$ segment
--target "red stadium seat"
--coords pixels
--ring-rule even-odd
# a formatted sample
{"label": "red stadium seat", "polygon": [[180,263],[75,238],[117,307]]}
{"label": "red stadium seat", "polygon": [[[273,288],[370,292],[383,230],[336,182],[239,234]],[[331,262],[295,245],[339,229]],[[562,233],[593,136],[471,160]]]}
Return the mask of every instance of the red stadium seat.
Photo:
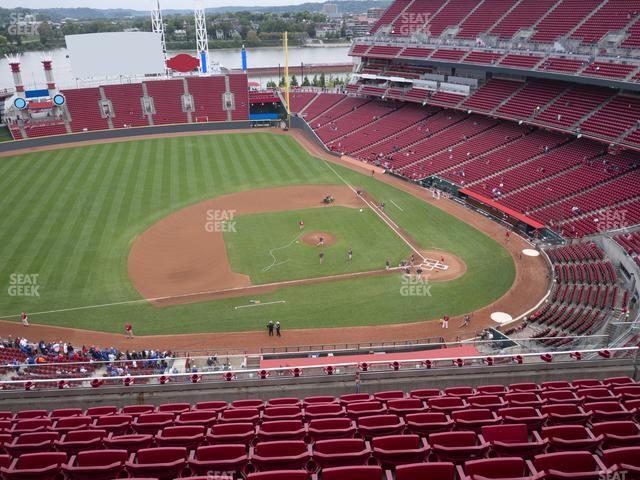
{"label": "red stadium seat", "polygon": [[322,469],[331,467],[357,465],[366,465],[371,458],[372,452],[367,442],[361,439],[353,438],[348,439],[339,439],[321,440],[315,443],[313,447],[313,459],[318,466]]}
{"label": "red stadium seat", "polygon": [[14,416],[14,420],[21,420],[41,418],[49,418],[49,411],[42,409],[33,409],[31,410],[21,410],[17,412]]}
{"label": "red stadium seat", "polygon": [[581,388],[576,391],[579,398],[580,396],[580,401],[585,402],[613,401],[618,401],[621,397],[615,394],[607,388]]}
{"label": "red stadium seat", "polygon": [[544,403],[536,393],[532,392],[526,392],[519,392],[509,393],[505,394],[505,399],[509,406],[515,407],[519,407],[527,406],[537,408],[541,407]]}
{"label": "red stadium seat", "polygon": [[640,384],[627,384],[629,385],[612,386],[613,393],[624,400],[629,400],[640,399]]}
{"label": "red stadium seat", "polygon": [[319,404],[337,403],[337,398],[330,396],[312,396],[310,397],[306,397],[303,402],[304,407],[306,408],[309,406]]}
{"label": "red stadium seat", "polygon": [[57,419],[51,429],[61,434],[66,433],[70,431],[77,430],[83,430],[89,428],[92,422],[91,417],[87,416],[72,416],[70,417],[65,417]]}
{"label": "red stadium seat", "polygon": [[59,451],[63,451],[71,455],[76,454],[81,451],[88,450],[96,450],[102,448],[107,434],[106,430],[95,430],[74,430],[63,435],[61,439],[54,442],[55,448]]}
{"label": "red stadium seat", "polygon": [[134,417],[141,415],[141,414],[152,413],[156,411],[156,407],[154,405],[150,405],[130,405],[123,407],[120,411],[121,414],[126,415],[130,415]]}
{"label": "red stadium seat", "polygon": [[346,408],[347,416],[353,419],[357,419],[364,416],[379,415],[386,413],[386,408],[381,402],[377,401],[370,401],[366,402],[359,402],[351,403],[347,404]]}
{"label": "red stadium seat", "polygon": [[113,415],[118,412],[118,408],[115,406],[98,406],[94,407],[90,407],[85,411],[85,415],[94,418],[106,415]]}
{"label": "red stadium seat", "polygon": [[191,426],[174,426],[165,428],[155,436],[155,442],[160,447],[184,447],[191,451],[201,445],[204,441],[206,430],[204,426],[199,426],[193,425]]}
{"label": "red stadium seat", "polygon": [[547,480],[563,480],[576,479],[593,480],[602,479],[606,472],[606,467],[598,457],[588,452],[555,452],[536,456],[533,461],[528,461],[532,473]]}
{"label": "red stadium seat", "polygon": [[443,392],[445,396],[451,396],[455,397],[466,398],[477,395],[476,389],[472,387],[468,387],[454,387],[446,388]]}
{"label": "red stadium seat", "polygon": [[25,433],[13,438],[12,442],[3,444],[6,452],[15,457],[27,453],[45,452],[53,450],[54,442],[59,439],[59,434],[56,432],[37,432],[33,433]]}
{"label": "red stadium seat", "polygon": [[257,433],[258,441],[295,440],[301,440],[305,438],[307,434],[307,429],[301,420],[277,420],[275,421],[264,421],[258,426]]}
{"label": "red stadium seat", "polygon": [[407,430],[412,433],[423,436],[427,436],[433,433],[444,432],[452,430],[454,426],[454,422],[444,413],[440,412],[431,412],[427,413],[408,414],[405,418]]}
{"label": "red stadium seat", "polygon": [[175,426],[203,426],[207,428],[216,423],[218,416],[218,411],[211,409],[213,410],[197,410],[184,412],[179,415],[175,422]]}
{"label": "red stadium seat", "polygon": [[638,445],[640,445],[640,426],[632,421],[611,421],[607,422],[593,423],[591,427],[592,434],[596,436],[603,436],[603,448],[617,448]]}
{"label": "red stadium seat", "polygon": [[348,466],[344,467],[326,468],[322,473],[322,480],[380,480],[383,473],[382,469],[378,466]]}
{"label": "red stadium seat", "polygon": [[495,395],[502,396],[507,392],[507,388],[502,385],[485,385],[483,386],[478,386],[476,389],[479,395]]}
{"label": "red stadium seat", "polygon": [[221,401],[207,401],[205,402],[199,402],[194,405],[194,410],[211,410],[216,412],[220,412],[226,409],[228,406],[227,402]]}
{"label": "red stadium seat", "polygon": [[147,448],[151,446],[153,442],[153,435],[147,434],[135,434],[121,435],[109,434],[107,438],[104,439],[104,444],[107,449],[124,449],[131,453],[137,452],[138,450]]}
{"label": "red stadium seat", "polygon": [[547,381],[549,382],[544,382],[540,385],[543,391],[564,390],[574,390],[578,387],[574,385],[567,381]]}
{"label": "red stadium seat", "polygon": [[429,453],[429,448],[424,439],[417,435],[408,434],[402,435],[380,436],[372,439],[372,445],[374,457],[382,467],[387,469],[394,468],[399,465],[418,463],[425,461]]}
{"label": "red stadium seat", "polygon": [[602,381],[601,381],[597,379],[578,379],[572,381],[571,384],[574,387],[580,388],[599,387],[603,385]]}
{"label": "red stadium seat", "polygon": [[542,429],[542,437],[548,439],[551,451],[573,451],[584,450],[594,452],[599,447],[603,440],[603,436],[595,437],[590,430],[581,425],[558,425],[556,426],[546,427]]}
{"label": "red stadium seat", "polygon": [[438,389],[419,389],[410,391],[409,398],[417,398],[425,401],[431,398],[436,397],[440,397],[442,392]]}
{"label": "red stadium seat", "polygon": [[263,400],[257,399],[245,399],[241,400],[232,401],[231,406],[234,409],[243,408],[256,409],[260,410],[264,409],[265,404]]}
{"label": "red stadium seat", "polygon": [[452,432],[434,433],[428,436],[428,440],[434,454],[439,461],[445,461],[460,462],[472,459],[481,458],[485,456],[489,449],[490,445],[479,438],[475,432],[469,431],[461,431],[459,432]]}
{"label": "red stadium seat", "polygon": [[80,408],[65,408],[61,409],[56,409],[51,411],[49,417],[53,419],[58,419],[68,417],[81,416],[83,413]]}
{"label": "red stadium seat", "polygon": [[382,402],[387,402],[391,400],[396,400],[405,398],[404,392],[399,390],[392,391],[387,391],[377,392],[373,394],[374,400]]}
{"label": "red stadium seat", "polygon": [[416,398],[407,398],[403,399],[395,399],[387,401],[387,413],[399,416],[404,418],[406,415],[414,413],[420,413],[427,412],[428,410],[423,401]]}
{"label": "red stadium seat", "polygon": [[552,404],[543,406],[541,409],[542,414],[548,416],[548,425],[576,424],[585,425],[591,418],[591,413],[585,412],[578,404]]}
{"label": "red stadium seat", "polygon": [[394,415],[371,415],[373,416],[360,417],[357,422],[358,430],[359,434],[367,440],[369,440],[377,436],[400,434],[405,428],[405,423],[403,419]]}
{"label": "red stadium seat", "polygon": [[161,430],[174,424],[174,414],[166,412],[161,412],[159,413],[145,413],[140,415],[135,418],[131,426],[135,433],[156,435]]}
{"label": "red stadium seat", "polygon": [[250,454],[250,462],[257,471],[276,470],[286,470],[307,469],[312,458],[311,447],[306,445],[304,441],[276,441],[258,443],[255,447],[251,447]]}
{"label": "red stadium seat", "polygon": [[105,416],[100,416],[94,419],[91,429],[95,429],[104,430],[115,435],[123,435],[127,433],[131,430],[131,425],[133,421],[133,417],[129,415],[109,415]]}
{"label": "red stadium seat", "polygon": [[497,410],[501,408],[506,407],[506,403],[504,401],[501,396],[495,395],[487,395],[481,395],[469,397],[468,396],[467,400],[469,404],[472,408],[481,408],[493,410]]}
{"label": "red stadium seat", "polygon": [[459,397],[454,397],[432,397],[427,399],[427,403],[430,410],[434,412],[440,412],[449,414],[457,410],[463,410],[468,408],[468,404],[463,398]]}
{"label": "red stadium seat", "polygon": [[548,440],[540,438],[539,434],[535,431],[532,432],[532,437],[530,440],[528,429],[526,424],[507,424],[503,425],[484,426],[481,430],[481,436],[482,440],[489,443],[494,454],[500,457],[509,457],[516,456],[524,458],[531,458],[538,454],[543,453],[548,444]]}
{"label": "red stadium seat", "polygon": [[128,454],[126,450],[87,450],[72,456],[68,463],[62,465],[62,470],[66,477],[71,480],[107,480],[119,477],[124,470]]}
{"label": "red stadium seat", "polygon": [[157,407],[157,412],[165,412],[177,414],[191,410],[191,405],[188,403],[171,403],[169,404],[162,404]]}
{"label": "red stadium seat", "polygon": [[503,423],[519,423],[526,424],[530,431],[537,430],[542,424],[546,422],[548,415],[542,414],[536,409],[532,407],[509,407],[498,410],[498,414],[502,419]]}
{"label": "red stadium seat", "polygon": [[260,411],[255,407],[251,408],[236,408],[224,410],[219,417],[219,422],[224,423],[251,423],[255,425],[259,422],[260,418]]}
{"label": "red stadium seat", "polygon": [[541,390],[539,386],[534,383],[513,383],[515,384],[510,384],[508,388],[509,392],[518,392],[539,393]]}
{"label": "red stadium seat", "polygon": [[297,405],[293,405],[289,406],[267,406],[264,410],[262,418],[263,421],[288,420],[302,420],[303,414],[301,407]]}
{"label": "red stadium seat", "polygon": [[455,480],[456,476],[456,470],[454,464],[449,462],[431,462],[429,463],[421,463],[398,466],[396,469],[396,480],[415,480],[419,479],[440,480]]}
{"label": "red stadium seat", "polygon": [[588,402],[583,404],[584,410],[590,414],[593,422],[609,421],[614,420],[627,420],[632,418],[635,412],[627,410],[620,402],[614,401],[606,401],[602,402]]}
{"label": "red stadium seat", "polygon": [[314,419],[327,418],[334,418],[346,416],[346,411],[344,407],[337,403],[320,403],[316,404],[310,404],[305,407],[304,412],[304,417],[305,421],[310,421]]}
{"label": "red stadium seat", "polygon": [[227,423],[225,424],[216,424],[211,427],[207,435],[207,440],[209,444],[249,444],[254,441],[256,434],[256,427],[251,423]]}
{"label": "red stadium seat", "polygon": [[498,458],[472,460],[464,463],[464,468],[458,465],[459,476],[460,480],[487,479],[525,479],[532,478],[529,468],[524,459],[516,457],[504,457]]}
{"label": "red stadium seat", "polygon": [[68,456],[63,452],[47,452],[45,453],[32,453],[21,455],[20,457],[14,458],[10,466],[0,468],[0,472],[5,480],[54,480],[59,476],[61,469],[61,465],[66,462]]}
{"label": "red stadium seat", "polygon": [[186,448],[176,447],[160,447],[156,448],[139,449],[137,453],[132,453],[126,463],[127,470],[131,476],[158,478],[160,480],[169,480],[179,477],[186,466],[187,452]]}
{"label": "red stadium seat", "polygon": [[494,425],[500,423],[501,420],[495,413],[488,409],[469,409],[465,410],[461,410],[452,412],[451,415],[457,430],[467,430],[480,431],[481,427],[489,425]]}
{"label": "red stadium seat", "polygon": [[632,385],[637,383],[631,378],[627,376],[621,376],[619,377],[613,377],[607,378],[602,381],[604,385],[612,386],[625,385]]}
{"label": "red stadium seat", "polygon": [[368,402],[373,400],[373,396],[369,394],[365,393],[359,393],[357,394],[348,394],[340,396],[338,400],[341,405],[346,407],[349,404],[357,402]]}
{"label": "red stadium seat", "polygon": [[251,473],[247,476],[247,480],[308,480],[309,476],[307,472],[302,470],[277,470],[275,471],[259,472]]}
{"label": "red stadium seat", "polygon": [[609,469],[608,478],[614,478],[619,477],[636,479],[640,477],[640,446],[631,446],[605,450],[601,453],[603,462]]}
{"label": "red stadium seat", "polygon": [[348,438],[353,438],[357,431],[355,423],[350,418],[331,418],[327,419],[314,419],[309,422],[308,427],[308,434],[311,440],[315,442],[321,440],[327,439]]}
{"label": "red stadium seat", "polygon": [[191,452],[188,462],[189,467],[192,472],[199,475],[204,475],[210,472],[233,472],[237,475],[243,472],[249,460],[248,454],[245,446],[240,444],[229,444],[227,445],[216,445],[202,446]]}
{"label": "red stadium seat", "polygon": [[302,407],[302,402],[299,398],[293,397],[282,397],[278,398],[274,398],[267,401],[267,407],[274,406],[289,406]]}
{"label": "red stadium seat", "polygon": [[19,435],[25,433],[32,433],[45,431],[50,429],[53,424],[52,420],[48,418],[41,418],[35,418],[23,419],[15,421],[10,431],[12,435]]}
{"label": "red stadium seat", "polygon": [[548,404],[557,403],[565,403],[580,402],[581,400],[574,391],[568,390],[546,390],[540,393],[540,398]]}

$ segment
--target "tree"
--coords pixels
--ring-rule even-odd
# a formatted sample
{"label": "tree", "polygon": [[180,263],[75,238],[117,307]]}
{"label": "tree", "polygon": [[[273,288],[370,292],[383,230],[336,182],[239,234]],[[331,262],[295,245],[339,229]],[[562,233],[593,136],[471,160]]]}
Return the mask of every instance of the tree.
{"label": "tree", "polygon": [[309,80],[308,76],[305,75],[303,79],[302,86],[305,87],[311,86],[311,84]]}
{"label": "tree", "polygon": [[266,85],[268,89],[269,88],[277,88],[277,86],[275,81],[269,80]]}
{"label": "tree", "polygon": [[325,86],[326,88],[326,83],[325,72],[321,73],[319,80],[319,86],[324,88]]}
{"label": "tree", "polygon": [[295,87],[299,86],[298,80],[297,79],[295,75],[294,74],[291,78],[290,82],[290,86]]}
{"label": "tree", "polygon": [[319,85],[319,80],[317,74],[313,76],[312,84],[314,87],[318,87]]}
{"label": "tree", "polygon": [[260,38],[255,30],[251,30],[247,32],[246,38],[246,42],[247,46],[251,47],[255,47],[260,45],[261,41]]}
{"label": "tree", "polygon": [[280,87],[284,87],[286,82],[285,81],[284,75],[280,80],[279,85]]}

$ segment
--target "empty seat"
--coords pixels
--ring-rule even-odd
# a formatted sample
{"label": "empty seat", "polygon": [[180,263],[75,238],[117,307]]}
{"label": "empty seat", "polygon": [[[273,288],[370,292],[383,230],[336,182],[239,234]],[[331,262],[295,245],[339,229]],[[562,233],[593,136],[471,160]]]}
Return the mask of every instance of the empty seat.
{"label": "empty seat", "polygon": [[51,428],[53,424],[52,420],[48,418],[44,418],[35,418],[23,419],[15,421],[12,426],[10,432],[14,435],[19,435],[25,433],[30,433],[41,432],[47,430]]}
{"label": "empty seat", "polygon": [[196,410],[184,412],[179,415],[175,422],[175,426],[189,426],[194,425],[203,426],[207,428],[216,423],[218,416],[218,412],[212,409],[210,410],[204,409],[202,410]]}
{"label": "empty seat", "polygon": [[593,435],[591,431],[581,425],[559,425],[542,428],[542,437],[548,439],[550,447],[553,451],[573,451],[584,450],[594,452],[600,445],[603,439],[601,435],[597,437]]}
{"label": "empty seat", "polygon": [[429,452],[429,448],[424,439],[418,435],[410,434],[396,435],[376,437],[372,439],[372,447],[374,457],[382,467],[387,469],[394,468],[399,465],[417,463],[425,461]]}
{"label": "empty seat", "polygon": [[578,404],[552,404],[550,405],[546,405],[541,408],[542,413],[548,416],[548,424],[552,425],[559,424],[568,424],[572,423],[584,425],[590,420],[591,414],[584,411]]}
{"label": "empty seat", "polygon": [[484,426],[481,430],[481,436],[482,440],[489,443],[494,454],[501,457],[509,457],[516,456],[524,458],[531,458],[538,454],[542,453],[548,445],[548,440],[542,439],[536,431],[532,431],[532,437],[530,440],[528,429],[526,424],[506,424],[502,425]]}
{"label": "empty seat", "polygon": [[616,448],[636,445],[640,445],[640,428],[634,421],[610,421],[591,424],[591,432],[596,436],[603,436],[603,448]]}
{"label": "empty seat", "polygon": [[406,398],[404,392],[399,390],[395,390],[393,391],[388,391],[376,392],[373,396],[375,400],[382,402],[387,402],[390,400],[394,400]]}
{"label": "empty seat", "polygon": [[203,443],[206,431],[204,426],[190,425],[192,426],[173,426],[165,428],[155,436],[155,441],[158,446],[163,447],[184,447],[190,450],[195,449]]}
{"label": "empty seat", "polygon": [[49,411],[42,409],[30,409],[28,410],[21,410],[17,412],[14,416],[14,420],[24,420],[29,419],[44,418],[49,417]]}
{"label": "empty seat", "polygon": [[640,385],[636,384],[629,384],[627,385],[614,386],[612,389],[614,394],[615,394],[624,400],[640,399]]}
{"label": "empty seat", "polygon": [[130,405],[123,407],[120,411],[120,413],[126,415],[130,415],[134,417],[147,413],[153,413],[156,409],[154,405]]}
{"label": "empty seat", "polygon": [[82,430],[87,429],[91,425],[92,421],[91,417],[87,416],[72,416],[68,417],[63,417],[57,419],[51,429],[58,432],[62,434],[74,430]]}
{"label": "empty seat", "polygon": [[490,425],[494,425],[501,422],[501,420],[495,413],[488,409],[468,409],[466,410],[461,410],[452,412],[451,415],[457,429],[462,430],[470,430],[479,431],[482,426]]}
{"label": "empty seat", "polygon": [[160,447],[156,448],[147,448],[138,450],[136,454],[132,453],[129,459],[126,463],[126,467],[131,476],[156,478],[160,480],[168,480],[176,478],[180,476],[185,467],[187,458],[187,449],[180,447]]}
{"label": "empty seat", "polygon": [[82,409],[78,408],[64,408],[62,409],[55,409],[50,412],[49,417],[53,419],[58,419],[68,417],[80,416],[83,414]]}
{"label": "empty seat", "polygon": [[204,402],[199,402],[194,405],[194,410],[207,410],[211,411],[220,412],[227,408],[227,402],[223,401],[208,401]]}
{"label": "empty seat", "polygon": [[528,382],[529,383],[518,383],[510,384],[508,388],[509,392],[528,392],[539,393],[541,390],[537,384]]}
{"label": "empty seat", "polygon": [[260,418],[260,411],[256,407],[252,408],[236,408],[224,410],[221,414],[219,418],[219,422],[226,423],[251,423],[255,425],[259,422]]}
{"label": "empty seat", "polygon": [[104,438],[104,444],[106,448],[115,449],[125,449],[130,453],[137,452],[138,450],[150,447],[153,442],[153,436],[149,434],[135,434],[119,435],[109,434],[108,437]]}
{"label": "empty seat", "polygon": [[589,452],[580,451],[582,452],[558,452],[538,455],[529,464],[533,474],[545,479],[554,480],[582,479],[587,480],[592,480],[601,479],[606,472],[606,468],[599,458]]}
{"label": "empty seat", "polygon": [[71,455],[86,450],[96,450],[101,448],[108,433],[104,430],[91,429],[93,430],[75,430],[62,435],[61,439],[54,441],[55,448],[59,451],[63,451]]}
{"label": "empty seat", "polygon": [[444,412],[430,412],[424,413],[410,414],[405,417],[406,425],[409,432],[420,435],[425,436],[435,433],[449,431],[453,428],[454,423]]}
{"label": "empty seat", "polygon": [[162,404],[157,407],[157,412],[167,412],[177,414],[191,410],[191,405],[188,403],[171,403],[169,404]]}
{"label": "empty seat", "polygon": [[572,380],[571,385],[578,388],[587,387],[598,387],[603,385],[603,384],[600,380],[596,379],[578,379],[573,381]]}
{"label": "empty seat", "polygon": [[69,462],[62,465],[62,470],[66,478],[73,480],[107,480],[119,477],[124,470],[128,454],[126,450],[86,450],[78,453],[70,458]]}
{"label": "empty seat", "polygon": [[98,406],[94,407],[91,407],[86,410],[85,413],[86,416],[95,417],[99,417],[105,415],[113,415],[118,412],[118,408],[115,406]]}
{"label": "empty seat", "polygon": [[386,409],[382,402],[376,401],[371,401],[367,402],[359,402],[351,403],[347,404],[346,409],[347,415],[351,418],[356,419],[365,416],[378,415],[386,413]]}
{"label": "empty seat", "polygon": [[322,475],[322,480],[379,480],[383,474],[382,469],[378,466],[347,466],[345,467],[336,467],[323,470]]}
{"label": "empty seat", "polygon": [[286,420],[302,420],[303,416],[302,410],[300,406],[296,405],[292,405],[290,406],[267,406],[264,410],[262,418],[263,421]]}
{"label": "empty seat", "polygon": [[309,477],[307,471],[297,470],[278,470],[276,471],[259,472],[251,473],[247,476],[247,480],[308,480]]}
{"label": "empty seat", "polygon": [[302,470],[308,467],[312,457],[311,450],[311,446],[306,445],[304,441],[297,440],[295,441],[279,441],[258,443],[255,447],[251,447],[250,454],[250,462],[257,471],[276,470],[294,470],[298,469]]}
{"label": "empty seat", "polygon": [[337,398],[330,396],[312,396],[304,398],[303,405],[305,408],[311,405],[333,403],[337,403]]}
{"label": "empty seat", "polygon": [[476,389],[479,395],[499,395],[501,396],[507,393],[507,388],[502,385],[485,385],[483,386],[478,386]]}
{"label": "empty seat", "polygon": [[145,413],[136,417],[131,425],[133,430],[137,433],[142,434],[147,434],[156,435],[161,430],[174,424],[174,416],[172,413],[162,412],[157,413]]}
{"label": "empty seat", "polygon": [[419,389],[410,391],[409,398],[417,398],[423,400],[427,400],[430,398],[437,397],[441,396],[441,391],[438,389]]}
{"label": "empty seat", "polygon": [[341,405],[346,406],[351,403],[362,402],[367,402],[373,400],[373,396],[369,394],[365,393],[358,393],[356,394],[346,394],[339,397],[338,400]]}
{"label": "empty seat", "polygon": [[431,462],[429,463],[421,463],[406,465],[401,465],[396,468],[396,480],[415,480],[419,479],[440,480],[454,480],[456,477],[454,464],[449,462]]}
{"label": "empty seat", "polygon": [[540,395],[541,399],[547,403],[561,403],[580,402],[581,400],[574,391],[568,390],[545,390]]}
{"label": "empty seat", "polygon": [[457,410],[462,410],[468,408],[468,404],[463,398],[459,397],[432,397],[427,399],[428,406],[431,411],[436,412],[450,413]]}
{"label": "empty seat", "polygon": [[621,376],[619,377],[612,377],[604,379],[602,382],[605,385],[613,386],[618,385],[631,385],[636,383],[633,379],[627,376]]}
{"label": "empty seat", "polygon": [[324,439],[345,438],[353,438],[357,431],[355,423],[350,418],[332,418],[328,419],[314,419],[309,422],[308,427],[308,435],[313,442]]}
{"label": "empty seat", "polygon": [[66,453],[62,452],[47,452],[45,453],[31,453],[25,454],[13,459],[9,467],[4,467],[0,468],[0,472],[5,480],[54,480],[59,476],[61,469],[61,465],[67,461]]}
{"label": "empty seat", "polygon": [[501,408],[506,407],[506,403],[504,401],[501,396],[495,395],[478,395],[476,396],[468,397],[467,400],[470,406],[474,408],[484,408],[492,410],[497,410]]}
{"label": "empty seat", "polygon": [[524,479],[531,478],[529,468],[524,459],[516,457],[504,457],[498,458],[472,460],[464,463],[464,468],[458,467],[460,480],[472,479]]}
{"label": "empty seat", "polygon": [[584,410],[590,414],[593,422],[597,422],[613,420],[625,420],[630,419],[634,416],[634,412],[626,409],[620,402],[614,401],[608,401],[606,402],[588,402],[583,404]]}
{"label": "empty seat", "polygon": [[607,388],[581,388],[577,390],[577,394],[580,398],[580,401],[585,402],[612,401],[617,401],[620,397],[612,392]]}
{"label": "empty seat", "polygon": [[433,452],[439,461],[443,461],[462,462],[470,459],[481,458],[488,452],[490,445],[478,437],[475,432],[469,431],[461,431],[457,432],[450,432],[436,433],[429,435],[428,439]]}
{"label": "empty seat", "polygon": [[231,407],[234,409],[242,408],[246,408],[262,410],[264,407],[264,401],[259,399],[244,399],[242,400],[236,400],[231,403]]}
{"label": "empty seat", "polygon": [[404,430],[405,424],[403,419],[395,415],[374,415],[372,416],[360,417],[357,422],[358,430],[359,434],[368,440],[376,436],[399,434]]}
{"label": "empty seat", "polygon": [[295,397],[282,397],[278,398],[271,399],[267,401],[267,407],[272,406],[293,406],[302,407],[302,403],[300,399]]}
{"label": "empty seat", "polygon": [[129,432],[133,421],[133,417],[129,415],[108,415],[106,416],[100,416],[94,419],[93,423],[91,428],[95,429],[104,430],[115,435],[123,435]]}
{"label": "empty seat", "polygon": [[466,398],[471,396],[475,396],[477,393],[474,387],[462,386],[464,387],[454,387],[446,388],[443,392],[445,396],[451,396],[455,397]]}
{"label": "empty seat", "polygon": [[543,414],[533,407],[508,407],[499,410],[498,414],[502,419],[503,423],[519,423],[526,424],[530,431],[538,429],[547,419],[549,415]]}
{"label": "empty seat", "polygon": [[207,440],[209,444],[249,444],[254,441],[256,434],[256,427],[251,423],[227,423],[225,424],[216,424],[212,426],[207,434]]}
{"label": "empty seat", "polygon": [[248,454],[245,446],[240,444],[224,444],[220,445],[215,445],[201,446],[191,452],[188,462],[190,470],[195,474],[204,475],[210,472],[233,472],[237,475],[243,472],[249,460]]}
{"label": "empty seat", "polygon": [[313,458],[317,465],[322,469],[331,467],[355,465],[366,465],[372,454],[371,448],[364,440],[356,438],[350,438],[348,439],[339,439],[321,440],[315,443],[313,447]]}
{"label": "empty seat", "polygon": [[528,406],[532,407],[537,408],[541,407],[543,403],[539,396],[533,392],[517,392],[513,393],[509,393],[505,394],[505,401],[511,406]]}
{"label": "empty seat", "polygon": [[257,437],[259,441],[292,440],[300,440],[305,438],[307,432],[302,420],[278,420],[274,421],[265,421],[257,428]]}
{"label": "empty seat", "polygon": [[613,478],[615,473],[624,478],[640,478],[640,446],[633,446],[604,450],[602,453],[602,458],[603,462],[609,469],[609,478]]}
{"label": "empty seat", "polygon": [[567,381],[547,381],[549,382],[544,382],[540,385],[543,391],[556,390],[573,390],[577,388],[576,386]]}
{"label": "empty seat", "polygon": [[428,410],[422,400],[415,398],[407,398],[403,399],[395,399],[387,401],[387,410],[389,414],[393,414],[404,418],[407,415],[413,413],[418,413],[427,412]]}
{"label": "empty seat", "polygon": [[45,452],[53,450],[54,441],[58,440],[59,436],[58,432],[35,432],[33,433],[25,433],[13,438],[13,441],[4,444],[4,448],[6,452],[15,457],[26,453]]}
{"label": "empty seat", "polygon": [[310,404],[305,407],[304,412],[304,418],[306,421],[310,421],[314,419],[343,417],[346,415],[346,411],[344,407],[337,403],[319,403],[317,404]]}

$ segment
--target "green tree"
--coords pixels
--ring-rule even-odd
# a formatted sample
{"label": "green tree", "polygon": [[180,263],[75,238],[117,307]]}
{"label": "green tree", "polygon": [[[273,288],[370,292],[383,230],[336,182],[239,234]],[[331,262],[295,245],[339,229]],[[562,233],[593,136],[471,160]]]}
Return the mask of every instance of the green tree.
{"label": "green tree", "polygon": [[320,86],[319,81],[317,73],[313,78],[312,80],[312,84],[314,87],[318,87]]}
{"label": "green tree", "polygon": [[301,85],[304,87],[307,87],[311,85],[310,81],[309,80],[308,76],[305,75],[303,79],[303,81]]}
{"label": "green tree", "polygon": [[290,82],[290,86],[295,87],[299,86],[299,84],[296,76],[294,74],[291,78]]}
{"label": "green tree", "polygon": [[269,88],[277,88],[277,86],[275,81],[269,80],[266,85],[268,89]]}
{"label": "green tree", "polygon": [[285,78],[284,76],[280,79],[279,84],[279,86],[282,87],[284,87],[286,82],[285,83]]}
{"label": "green tree", "polygon": [[324,88],[325,86],[326,88],[326,83],[325,72],[321,73],[319,80],[319,86]]}

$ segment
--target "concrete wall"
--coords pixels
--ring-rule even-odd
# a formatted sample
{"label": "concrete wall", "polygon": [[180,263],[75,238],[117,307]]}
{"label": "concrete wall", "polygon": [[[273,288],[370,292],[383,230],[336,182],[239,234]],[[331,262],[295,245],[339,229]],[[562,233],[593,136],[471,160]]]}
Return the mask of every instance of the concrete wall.
{"label": "concrete wall", "polygon": [[233,121],[228,122],[194,123],[166,125],[120,129],[95,131],[45,137],[32,138],[21,140],[0,143],[0,152],[6,152],[17,151],[37,147],[45,147],[66,144],[70,144],[87,141],[91,141],[133,137],[137,136],[170,134],[195,132],[218,131],[237,129],[247,129],[251,128],[251,121]]}
{"label": "concrete wall", "polygon": [[[289,377],[224,382],[198,383],[169,383],[165,385],[141,385],[128,387],[116,386],[105,386],[94,389],[77,389],[30,391],[4,391],[0,396],[0,410],[15,410],[33,408],[52,409],[66,407],[76,407],[85,408],[97,405],[155,404],[181,402],[196,403],[202,401],[224,400],[229,402],[237,399],[256,398],[268,399],[276,397],[303,397],[317,395],[340,395],[354,392],[354,374],[306,377],[295,378]],[[430,370],[419,368],[395,372],[376,372],[362,373],[362,391],[370,393],[387,390],[401,390],[408,391],[421,388],[446,388],[451,386],[502,384],[559,380],[572,380],[580,378],[603,378],[619,376],[629,376],[638,380],[638,373],[633,359],[616,359],[604,361],[589,361],[554,363],[542,363],[488,367],[440,368]]]}

